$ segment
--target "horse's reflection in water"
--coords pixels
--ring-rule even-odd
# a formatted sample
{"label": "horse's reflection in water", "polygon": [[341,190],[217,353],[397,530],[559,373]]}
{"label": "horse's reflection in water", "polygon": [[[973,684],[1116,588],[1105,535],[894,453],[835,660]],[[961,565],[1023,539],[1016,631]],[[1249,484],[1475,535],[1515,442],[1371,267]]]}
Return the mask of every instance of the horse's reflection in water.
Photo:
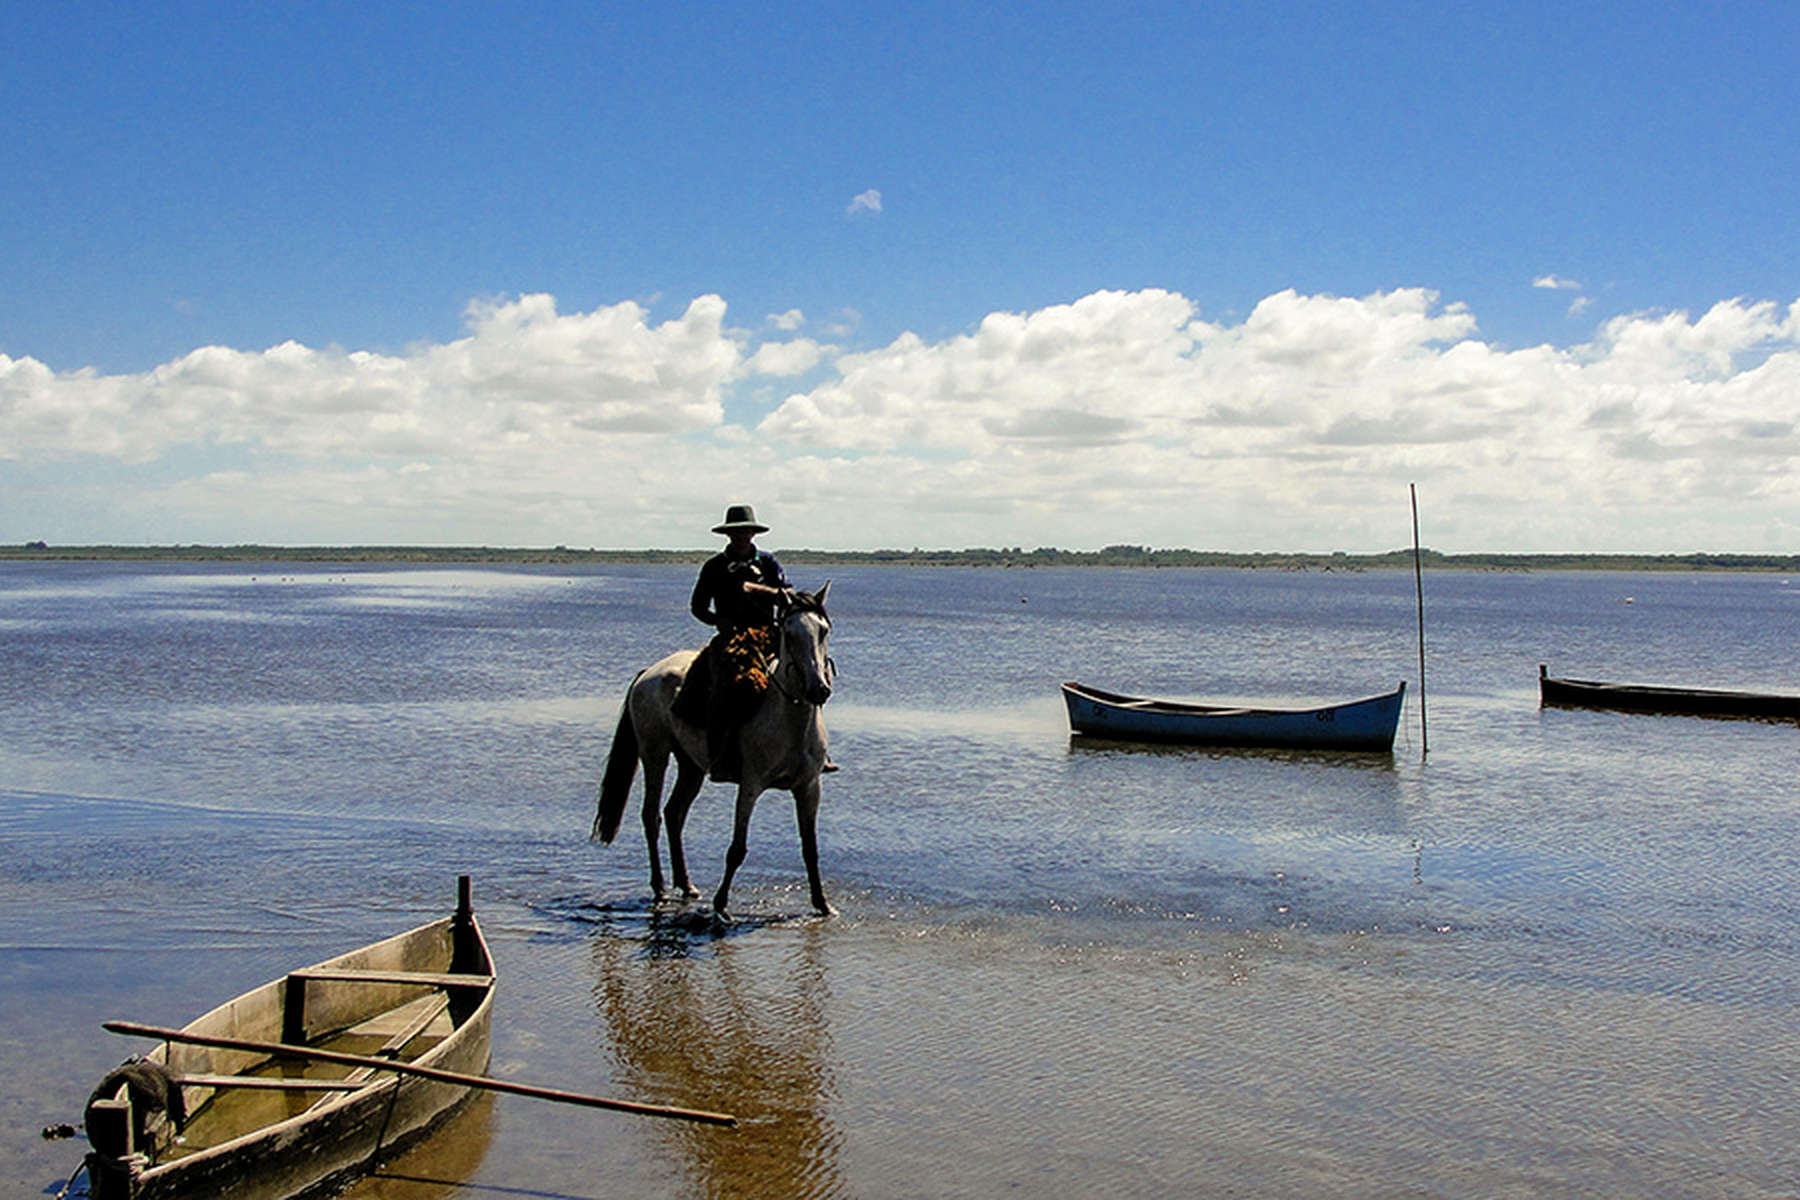
{"label": "horse's reflection in water", "polygon": [[811,921],[740,937],[744,924],[733,926],[733,936],[698,938],[676,916],[652,915],[648,956],[643,942],[604,936],[593,941],[594,997],[618,1080],[635,1099],[733,1112],[739,1129],[727,1132],[675,1122],[656,1122],[653,1133],[676,1150],[697,1194],[713,1197],[819,1197],[845,1194],[837,1158],[843,1134],[827,1115],[835,1098],[826,988],[820,950],[827,929]]}

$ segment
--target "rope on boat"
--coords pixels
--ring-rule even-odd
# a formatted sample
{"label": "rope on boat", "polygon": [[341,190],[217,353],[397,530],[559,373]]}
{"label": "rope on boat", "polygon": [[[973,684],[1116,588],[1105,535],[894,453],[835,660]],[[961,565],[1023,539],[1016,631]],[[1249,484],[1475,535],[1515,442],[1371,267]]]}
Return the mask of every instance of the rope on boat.
{"label": "rope on boat", "polygon": [[65,1200],[76,1181],[83,1172],[87,1170],[88,1164],[87,1160],[84,1156],[83,1161],[79,1164],[66,1182],[56,1194],[55,1200]]}

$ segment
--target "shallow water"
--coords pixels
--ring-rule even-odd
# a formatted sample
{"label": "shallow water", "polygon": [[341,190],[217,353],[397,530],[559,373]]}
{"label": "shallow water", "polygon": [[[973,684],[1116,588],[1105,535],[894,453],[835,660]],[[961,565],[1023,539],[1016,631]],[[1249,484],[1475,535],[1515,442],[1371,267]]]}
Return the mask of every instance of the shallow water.
{"label": "shallow water", "polygon": [[[279,972],[441,914],[466,871],[501,969],[493,1069],[513,1079],[739,1114],[729,1132],[498,1097],[352,1196],[988,1196],[1000,1192],[1206,1196],[1793,1196],[1800,1178],[1793,770],[1800,731],[1791,726],[1537,709],[1536,663],[1578,676],[1800,691],[1800,588],[1775,575],[1433,574],[1426,577],[1429,757],[1422,760],[1411,574],[835,568],[831,598],[840,688],[825,713],[844,772],[827,779],[821,855],[837,918],[811,917],[786,798],[763,798],[728,931],[650,899],[634,803],[617,846],[588,844],[594,789],[624,688],[637,668],[694,638],[685,568],[439,570],[8,564],[0,567],[6,732],[0,744],[0,1063],[8,1074],[0,1178],[24,1194],[53,1193],[79,1159],[79,1143],[34,1141],[40,1125],[77,1117],[88,1087],[133,1046],[97,1031],[112,1016],[173,1025]],[[1070,738],[1055,686],[1065,678],[1145,694],[1284,703],[1343,699],[1412,684],[1393,757],[1124,748]],[[688,830],[697,883],[711,887],[729,834],[727,790],[708,788]]]}

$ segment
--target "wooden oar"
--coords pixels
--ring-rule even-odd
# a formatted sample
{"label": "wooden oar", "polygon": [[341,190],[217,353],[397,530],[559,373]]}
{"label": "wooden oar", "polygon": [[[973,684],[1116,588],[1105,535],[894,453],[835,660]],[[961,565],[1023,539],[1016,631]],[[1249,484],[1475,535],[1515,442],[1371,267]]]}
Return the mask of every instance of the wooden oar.
{"label": "wooden oar", "polygon": [[116,1034],[216,1048],[266,1054],[275,1057],[304,1058],[425,1078],[459,1086],[522,1095],[539,1099],[650,1116],[671,1118],[725,1126],[736,1126],[734,1115],[625,1101],[460,1073],[407,1063],[299,1045],[220,1037],[122,1021],[107,1021],[101,1027]]}

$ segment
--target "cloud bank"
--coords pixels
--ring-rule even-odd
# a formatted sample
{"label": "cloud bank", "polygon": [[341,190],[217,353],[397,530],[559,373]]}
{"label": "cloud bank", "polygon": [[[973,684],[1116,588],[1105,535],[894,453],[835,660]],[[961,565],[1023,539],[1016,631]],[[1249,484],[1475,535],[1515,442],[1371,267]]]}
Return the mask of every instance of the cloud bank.
{"label": "cloud bank", "polygon": [[1410,540],[1406,484],[1419,484],[1427,543],[1444,550],[1781,551],[1800,548],[1800,304],[1727,300],[1704,312],[1618,315],[1582,345],[1506,349],[1481,341],[1475,314],[1422,288],[1347,297],[1277,292],[1237,323],[1210,323],[1179,293],[1103,291],[1028,313],[992,313],[966,334],[931,343],[909,333],[880,348],[851,352],[801,335],[803,314],[783,313],[755,333],[729,327],[723,298],[703,295],[663,322],[632,302],[566,315],[544,294],[470,305],[464,337],[391,355],[284,344],[256,352],[207,346],[142,374],[55,373],[32,358],[0,355],[0,476],[31,499],[13,507],[0,540],[701,546],[724,503],[749,499],[778,528],[773,544],[827,548],[1002,545],[1090,548],[1114,542],[1236,550],[1389,550]]}

